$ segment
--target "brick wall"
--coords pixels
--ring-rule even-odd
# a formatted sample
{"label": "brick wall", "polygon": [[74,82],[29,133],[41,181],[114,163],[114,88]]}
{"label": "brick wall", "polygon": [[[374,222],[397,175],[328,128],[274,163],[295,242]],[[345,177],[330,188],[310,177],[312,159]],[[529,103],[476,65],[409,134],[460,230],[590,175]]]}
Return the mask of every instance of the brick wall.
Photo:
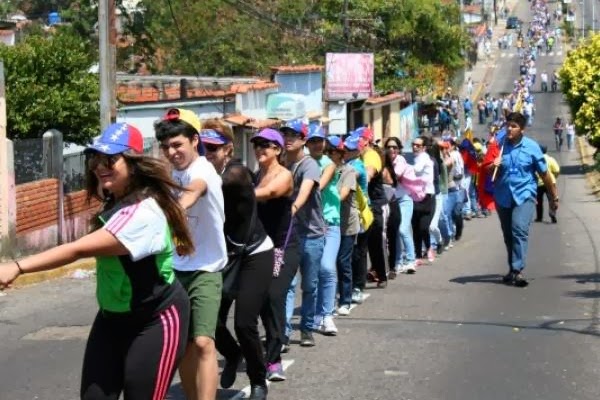
{"label": "brick wall", "polygon": [[[16,230],[17,236],[21,235],[52,226],[57,225],[58,221],[58,181],[55,179],[46,179],[25,184],[17,185],[16,190],[17,213],[16,224]],[[66,221],[94,211],[98,208],[99,202],[93,202],[89,205],[87,204],[85,191],[79,191],[65,195],[64,206],[64,212]]]}

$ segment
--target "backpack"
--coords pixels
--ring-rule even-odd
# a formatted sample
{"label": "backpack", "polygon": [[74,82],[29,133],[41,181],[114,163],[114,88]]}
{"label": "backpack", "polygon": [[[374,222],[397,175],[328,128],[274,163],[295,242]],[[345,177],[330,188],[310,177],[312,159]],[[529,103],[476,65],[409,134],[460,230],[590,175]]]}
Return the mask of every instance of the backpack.
{"label": "backpack", "polygon": [[368,199],[362,190],[362,188],[357,183],[357,188],[355,192],[355,196],[357,203],[357,207],[359,212],[359,216],[360,222],[362,229],[366,232],[374,221],[374,216],[370,208],[368,203]]}

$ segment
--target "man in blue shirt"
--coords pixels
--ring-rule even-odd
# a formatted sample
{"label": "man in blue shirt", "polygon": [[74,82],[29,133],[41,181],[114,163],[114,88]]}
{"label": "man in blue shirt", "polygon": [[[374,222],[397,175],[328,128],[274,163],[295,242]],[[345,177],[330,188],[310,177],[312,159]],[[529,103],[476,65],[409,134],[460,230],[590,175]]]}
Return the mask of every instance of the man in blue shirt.
{"label": "man in blue shirt", "polygon": [[539,145],[536,141],[523,135],[527,120],[522,114],[514,112],[507,115],[507,134],[503,141],[501,153],[489,167],[496,170],[495,175],[494,195],[504,239],[508,254],[509,273],[503,278],[504,282],[520,287],[525,287],[528,283],[522,273],[526,263],[529,228],[532,220],[536,202],[537,184],[536,172],[549,189],[548,194],[550,208],[555,211],[558,207],[558,196],[556,188],[552,183],[545,160]]}

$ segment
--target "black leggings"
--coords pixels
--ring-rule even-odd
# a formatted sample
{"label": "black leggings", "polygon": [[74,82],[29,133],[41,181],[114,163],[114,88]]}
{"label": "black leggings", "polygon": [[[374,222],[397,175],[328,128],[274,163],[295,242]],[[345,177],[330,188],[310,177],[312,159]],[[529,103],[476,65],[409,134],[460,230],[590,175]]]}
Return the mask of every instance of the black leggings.
{"label": "black leggings", "polygon": [[246,371],[252,385],[265,385],[266,379],[266,368],[258,330],[258,317],[268,293],[272,279],[274,254],[273,249],[244,257],[238,274],[239,289],[235,299],[234,328],[239,345],[226,326],[228,314],[234,299],[226,297],[222,298],[216,330],[216,349],[227,359],[234,359],[242,355],[246,361]]}
{"label": "black leggings", "polygon": [[123,315],[112,313],[99,312],[96,317],[89,336],[85,352],[81,382],[81,400],[118,400],[122,391],[125,400],[164,399],[176,369],[184,353],[187,341],[190,308],[186,293],[177,281],[175,281],[175,296],[171,304],[159,312],[143,315],[131,314]]}
{"label": "black leggings", "polygon": [[[367,280],[368,264],[368,253],[369,235],[371,234],[372,226],[365,232],[359,233],[357,236],[352,255],[352,275],[353,289],[357,288],[361,290],[365,289]],[[372,225],[376,224],[374,221]]]}
{"label": "black leggings", "polygon": [[431,247],[430,240],[430,234],[429,229],[435,209],[435,197],[429,194],[420,202],[414,202],[414,208],[411,222],[412,222],[413,237],[416,257],[417,259],[422,258],[422,247],[424,243],[426,251]]}
{"label": "black leggings", "polygon": [[284,255],[284,264],[278,277],[272,279],[269,291],[268,297],[264,303],[260,314],[265,328],[266,338],[266,362],[269,364],[281,362],[281,352],[282,344],[289,339],[285,337],[286,321],[286,305],[287,293],[291,283],[297,272],[300,260],[298,244],[288,245]]}
{"label": "black leggings", "polygon": [[372,267],[377,274],[379,281],[387,281],[386,260],[386,251],[387,245],[383,241],[383,233],[386,228],[384,225],[386,221],[384,221],[383,210],[381,206],[372,206],[371,210],[372,210],[374,216],[374,220],[369,230],[368,241],[368,251]]}
{"label": "black leggings", "polygon": [[397,200],[395,196],[389,205],[390,210],[389,217],[387,221],[387,236],[388,262],[389,268],[394,268],[396,261],[396,240],[398,233],[401,220],[400,210],[398,204]]}

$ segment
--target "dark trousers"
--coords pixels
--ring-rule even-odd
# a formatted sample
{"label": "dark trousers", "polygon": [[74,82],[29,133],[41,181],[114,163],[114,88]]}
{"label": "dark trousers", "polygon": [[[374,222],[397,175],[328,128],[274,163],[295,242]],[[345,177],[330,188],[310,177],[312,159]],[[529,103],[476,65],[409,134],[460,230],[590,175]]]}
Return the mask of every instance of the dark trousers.
{"label": "dark trousers", "polygon": [[298,244],[294,243],[286,248],[284,256],[284,264],[280,272],[278,277],[272,279],[268,293],[268,296],[264,303],[260,314],[265,328],[266,338],[266,352],[265,361],[269,364],[281,362],[281,348],[284,341],[287,342],[285,335],[286,317],[286,302],[288,289],[298,269],[300,260]]}
{"label": "dark trousers", "polygon": [[234,320],[234,329],[237,337],[237,341],[228,329],[226,324],[228,315],[234,299],[227,297],[223,297],[220,308],[215,338],[217,350],[227,359],[234,359],[242,355],[246,361],[246,370],[251,384],[258,385],[264,385],[266,381],[266,367],[258,330],[258,318],[268,293],[272,279],[274,254],[272,249],[260,253],[244,257],[238,276],[239,288],[235,301]]}
{"label": "dark trousers", "polygon": [[396,242],[398,234],[401,221],[401,217],[400,210],[397,200],[394,198],[390,204],[390,212],[389,217],[387,221],[387,234],[388,264],[392,269],[395,265],[396,261]]}
{"label": "dark trousers", "polygon": [[353,251],[356,239],[356,235],[351,235],[347,236],[343,235],[342,234],[337,259],[338,285],[339,298],[338,303],[340,305],[346,305],[350,306],[352,301],[353,278],[352,259]]}
{"label": "dark trousers", "polygon": [[386,260],[386,249],[387,245],[383,241],[383,233],[385,228],[384,221],[383,210],[381,206],[372,206],[372,211],[374,216],[374,220],[369,230],[368,239],[368,252],[371,262],[372,267],[377,274],[379,281],[387,281]]}
{"label": "dark trousers", "polygon": [[412,220],[413,240],[414,242],[416,258],[422,258],[422,248],[424,243],[425,250],[427,250],[431,247],[429,229],[433,217],[435,205],[435,197],[428,194],[425,199],[420,202],[415,202],[413,211]]}
{"label": "dark trousers", "polygon": [[364,289],[366,285],[368,268],[367,263],[367,259],[369,236],[371,231],[371,227],[366,232],[360,233],[357,236],[356,242],[354,246],[352,257],[352,262],[353,288]]}
{"label": "dark trousers", "polygon": [[81,382],[81,400],[119,400],[121,392],[126,400],[144,400],[165,397],[176,369],[184,353],[187,342],[190,309],[188,296],[177,280],[173,284],[176,290],[170,305],[160,311],[139,313],[108,313],[100,311],[97,315],[91,329],[85,352]]}

